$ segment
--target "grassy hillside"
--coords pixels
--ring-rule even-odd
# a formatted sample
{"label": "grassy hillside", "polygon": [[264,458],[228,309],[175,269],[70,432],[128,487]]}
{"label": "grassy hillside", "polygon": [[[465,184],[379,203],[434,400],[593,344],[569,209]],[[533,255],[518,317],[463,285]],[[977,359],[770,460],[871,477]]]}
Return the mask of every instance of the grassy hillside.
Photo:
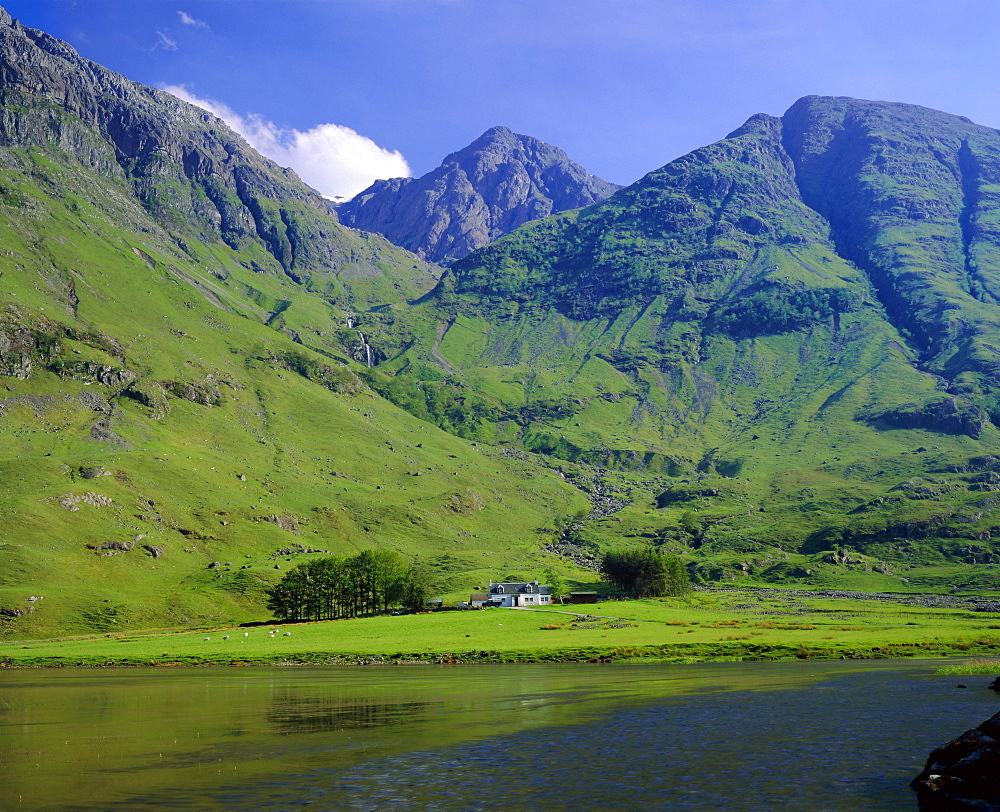
{"label": "grassy hillside", "polygon": [[408,311],[389,314],[374,335],[387,356],[371,383],[394,402],[457,434],[558,459],[566,474],[597,466],[621,509],[571,527],[565,539],[583,548],[643,540],[686,554],[705,578],[816,579],[886,579],[902,590],[915,581],[935,587],[991,580],[1000,525],[1000,463],[995,408],[996,365],[1000,360],[1000,309],[992,292],[991,172],[999,171],[1000,135],[960,118],[903,105],[816,98],[801,101],[781,119],[757,115],[726,139],[673,162],[596,206],[530,224],[453,265],[430,296]]}
{"label": "grassy hillside", "polygon": [[264,590],[302,557],[388,546],[435,569],[440,593],[454,599],[492,577],[532,577],[553,564],[580,583],[593,582],[593,565],[605,548],[648,543],[683,555],[696,579],[745,583],[794,581],[872,589],[994,588],[1000,530],[1000,435],[997,407],[1000,340],[994,214],[1000,135],[966,121],[916,107],[806,98],[780,119],[757,115],[725,140],[683,157],[594,207],[535,222],[456,263],[445,275],[381,238],[341,227],[319,194],[261,156],[211,114],[88,62],[67,46],[0,13],[0,517],[0,635],[21,637],[175,624],[222,624],[260,615]]}
{"label": "grassy hillside", "polygon": [[[242,618],[259,607],[263,588],[310,550],[349,552],[369,546],[390,546],[471,587],[504,567],[537,566],[539,545],[552,534],[552,516],[577,511],[585,500],[560,480],[532,466],[491,456],[408,415],[370,392],[337,336],[344,313],[284,280],[247,271],[236,252],[204,244],[180,253],[155,227],[140,233],[118,226],[121,215],[141,222],[142,210],[125,198],[50,196],[41,189],[55,175],[64,191],[74,170],[35,153],[36,171],[4,178],[20,199],[2,210],[0,245],[4,245],[0,358],[5,368],[0,409],[2,492],[0,607],[7,611],[0,633],[43,634],[66,630]],[[283,329],[266,316],[274,301],[285,302]],[[292,328],[318,352],[288,337]]]}
{"label": "grassy hillside", "polygon": [[[236,621],[261,613],[264,589],[304,556],[388,546],[435,569],[442,589],[467,590],[504,571],[539,572],[544,563],[540,548],[555,537],[561,518],[583,510],[587,500],[559,477],[532,463],[504,458],[425,424],[374,394],[359,377],[371,355],[363,337],[369,313],[397,305],[427,290],[435,281],[427,265],[383,240],[341,228],[293,176],[278,187],[280,170],[252,154],[243,158],[262,185],[253,194],[241,186],[243,206],[272,207],[293,236],[296,209],[312,231],[287,258],[268,239],[267,217],[260,215],[239,239],[205,215],[189,216],[209,175],[189,176],[165,159],[156,173],[123,171],[121,153],[101,127],[45,98],[18,93],[5,95],[0,194],[0,450],[0,635],[30,636],[135,626]],[[175,191],[175,199],[147,194],[150,179]],[[180,117],[196,115],[167,99],[163,104]],[[53,126],[62,140],[51,143],[40,136]]]}

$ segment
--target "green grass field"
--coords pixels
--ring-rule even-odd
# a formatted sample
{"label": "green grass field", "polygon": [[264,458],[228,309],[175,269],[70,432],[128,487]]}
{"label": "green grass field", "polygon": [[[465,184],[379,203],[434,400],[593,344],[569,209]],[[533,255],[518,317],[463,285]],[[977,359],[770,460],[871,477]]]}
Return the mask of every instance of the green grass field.
{"label": "green grass field", "polygon": [[214,629],[159,630],[0,643],[0,666],[86,666],[201,664],[234,665],[276,663],[433,661],[621,661],[653,659],[676,662],[720,660],[872,658],[1000,655],[1000,614],[934,609],[849,599],[754,596],[750,593],[698,594],[691,598],[612,601],[584,607],[563,607],[551,610],[515,610],[453,611],[301,624],[270,624]]}

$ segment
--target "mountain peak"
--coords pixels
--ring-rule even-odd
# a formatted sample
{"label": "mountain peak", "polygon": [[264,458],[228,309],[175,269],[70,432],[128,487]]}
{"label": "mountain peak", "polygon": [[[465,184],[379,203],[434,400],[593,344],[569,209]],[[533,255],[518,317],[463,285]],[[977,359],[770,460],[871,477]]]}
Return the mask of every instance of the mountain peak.
{"label": "mountain peak", "polygon": [[512,136],[516,136],[510,128],[502,125],[497,125],[486,130],[475,143],[487,139],[500,139]]}
{"label": "mountain peak", "polygon": [[590,205],[608,197],[620,187],[592,176],[561,150],[535,138],[514,133],[506,126],[493,126],[467,146],[447,156],[439,167],[418,179],[398,179],[379,181],[351,200],[336,207],[342,223],[363,230],[376,232],[430,261],[447,264],[526,223],[558,212]]}

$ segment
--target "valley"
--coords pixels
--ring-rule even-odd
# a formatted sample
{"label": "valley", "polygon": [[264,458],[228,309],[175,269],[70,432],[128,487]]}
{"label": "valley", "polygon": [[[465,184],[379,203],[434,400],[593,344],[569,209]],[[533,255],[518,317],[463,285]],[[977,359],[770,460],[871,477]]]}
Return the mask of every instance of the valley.
{"label": "valley", "polygon": [[[0,475],[0,639],[20,641],[166,627],[228,628],[262,616],[266,591],[296,564],[320,556],[388,548],[434,572],[436,595],[453,603],[492,578],[558,573],[575,587],[594,588],[602,551],[643,545],[681,556],[694,582],[711,588],[763,586],[914,593],[992,592],[1000,588],[1000,274],[995,189],[1000,166],[1000,134],[962,118],[912,105],[806,96],[780,117],[757,115],[724,139],[668,163],[624,189],[597,179],[552,146],[498,126],[420,180],[378,183],[361,197],[407,232],[382,235],[343,225],[353,201],[337,206],[257,152],[213,114],[88,61],[68,44],[0,15]],[[418,232],[444,241],[406,242]]]}

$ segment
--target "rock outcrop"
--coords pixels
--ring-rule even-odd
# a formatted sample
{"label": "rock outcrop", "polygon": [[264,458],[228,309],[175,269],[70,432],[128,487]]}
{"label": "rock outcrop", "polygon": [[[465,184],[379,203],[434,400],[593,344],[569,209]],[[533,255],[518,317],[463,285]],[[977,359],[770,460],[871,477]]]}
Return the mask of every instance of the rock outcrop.
{"label": "rock outcrop", "polygon": [[401,178],[380,181],[336,208],[342,223],[362,230],[376,232],[429,261],[446,265],[532,220],[603,201],[621,187],[591,175],[559,149],[534,138],[513,133],[505,127],[493,127],[467,147],[446,157],[440,167],[417,179]]}
{"label": "rock outcrop", "polygon": [[937,399],[924,404],[909,404],[871,415],[862,415],[861,417],[879,428],[890,429],[922,429],[934,432],[956,435],[964,434],[975,439],[980,437],[988,421],[988,416],[978,407],[958,398],[948,397]]}
{"label": "rock outcrop", "polygon": [[960,810],[1000,810],[1000,712],[984,722],[932,752],[923,771],[910,784],[918,792],[921,808]]}

